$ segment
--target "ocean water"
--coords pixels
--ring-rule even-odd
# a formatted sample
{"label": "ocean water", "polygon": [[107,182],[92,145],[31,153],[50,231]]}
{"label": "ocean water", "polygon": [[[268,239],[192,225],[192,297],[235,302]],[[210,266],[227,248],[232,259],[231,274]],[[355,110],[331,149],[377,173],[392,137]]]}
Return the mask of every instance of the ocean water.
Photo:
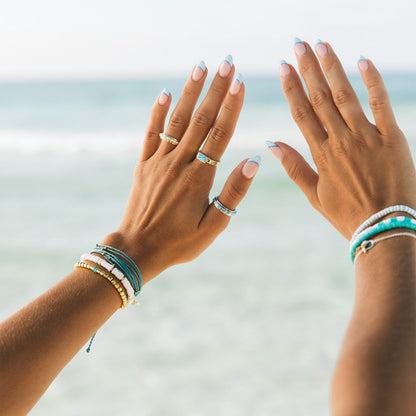
{"label": "ocean water", "polygon": [[[194,262],[169,269],[146,286],[140,296],[140,306],[115,314],[99,331],[90,354],[80,351],[59,376],[33,410],[30,415],[144,415],[291,415],[329,415],[329,392],[333,368],[352,307],[354,276],[348,257],[348,243],[310,207],[304,197],[265,148],[264,139],[279,138],[297,147],[308,157],[307,147],[290,116],[277,78],[246,79],[246,100],[237,130],[218,170],[212,196],[218,193],[226,177],[241,159],[258,153],[263,158],[261,168],[249,192],[227,230]],[[177,102],[184,79],[160,79],[136,81],[98,81],[0,84],[0,282],[0,319],[5,318],[69,273],[81,254],[118,226],[127,200],[132,174],[151,105],[163,88],[169,88]],[[416,151],[416,74],[387,74],[385,78],[401,126],[407,135],[412,151]],[[358,77],[351,75],[361,100],[366,101],[366,93]]]}

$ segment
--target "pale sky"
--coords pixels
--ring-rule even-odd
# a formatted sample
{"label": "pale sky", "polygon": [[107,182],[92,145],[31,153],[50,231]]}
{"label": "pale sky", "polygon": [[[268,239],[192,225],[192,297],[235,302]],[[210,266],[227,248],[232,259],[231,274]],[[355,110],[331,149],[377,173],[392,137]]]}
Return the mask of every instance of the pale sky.
{"label": "pale sky", "polygon": [[238,71],[246,75],[277,73],[278,62],[282,59],[294,62],[292,47],[295,35],[312,43],[318,37],[331,43],[348,69],[354,68],[360,54],[371,58],[382,71],[416,71],[416,59],[414,45],[416,34],[416,3],[410,0],[352,0],[348,1],[320,0],[254,0],[246,1],[208,0],[204,1],[166,0],[161,1],[117,0],[0,0],[0,80],[19,79],[104,78],[162,76],[182,76],[188,73],[194,64],[204,59],[212,74],[226,54],[232,53]]}

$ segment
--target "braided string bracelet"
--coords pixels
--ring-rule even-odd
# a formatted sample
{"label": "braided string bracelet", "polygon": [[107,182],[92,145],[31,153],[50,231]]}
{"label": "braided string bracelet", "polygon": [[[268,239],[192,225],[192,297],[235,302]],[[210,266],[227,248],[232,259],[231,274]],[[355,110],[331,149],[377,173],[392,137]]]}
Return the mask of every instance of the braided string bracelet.
{"label": "braided string bracelet", "polygon": [[130,282],[134,290],[134,295],[136,296],[140,293],[142,286],[142,276],[139,269],[134,261],[126,254],[122,251],[118,249],[105,245],[101,244],[97,244],[95,248],[91,252],[91,254],[99,254],[111,263],[115,265],[117,269],[119,269]]}
{"label": "braided string bracelet", "polygon": [[416,231],[416,220],[411,218],[402,216],[397,216],[399,217],[390,218],[382,221],[368,228],[359,234],[357,235],[356,239],[352,241],[350,254],[351,260],[354,264],[354,258],[356,254],[357,248],[364,242],[368,240],[372,237],[383,232],[394,229],[403,228],[411,229]]}
{"label": "braided string bracelet", "polygon": [[359,246],[359,250],[356,251],[354,260],[354,264],[355,264],[360,255],[369,251],[378,243],[382,241],[397,237],[407,236],[416,239],[416,234],[408,232],[401,232],[393,234],[387,236],[381,237],[377,239],[371,240],[366,240]]}
{"label": "braided string bracelet", "polygon": [[384,209],[376,213],[369,218],[360,225],[354,233],[350,241],[354,241],[357,236],[367,228],[375,223],[380,219],[385,216],[395,212],[404,212],[416,219],[416,210],[404,205],[394,205],[396,206],[391,206]]}

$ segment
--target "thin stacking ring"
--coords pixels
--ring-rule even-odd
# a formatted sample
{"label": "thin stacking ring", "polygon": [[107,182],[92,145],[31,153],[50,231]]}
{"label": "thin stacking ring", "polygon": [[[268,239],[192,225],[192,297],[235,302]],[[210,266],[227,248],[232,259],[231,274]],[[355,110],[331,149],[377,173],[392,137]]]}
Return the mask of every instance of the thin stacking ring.
{"label": "thin stacking ring", "polygon": [[179,141],[179,140],[175,138],[164,133],[160,133],[159,135],[160,139],[169,143],[175,146],[178,145]]}
{"label": "thin stacking ring", "polygon": [[232,210],[226,207],[219,201],[218,196],[217,196],[213,198],[213,202],[215,207],[224,214],[228,216],[233,216],[237,214],[237,210],[236,209]]}
{"label": "thin stacking ring", "polygon": [[206,155],[201,152],[198,152],[197,159],[203,163],[205,163],[214,166],[218,166],[220,162],[212,159]]}

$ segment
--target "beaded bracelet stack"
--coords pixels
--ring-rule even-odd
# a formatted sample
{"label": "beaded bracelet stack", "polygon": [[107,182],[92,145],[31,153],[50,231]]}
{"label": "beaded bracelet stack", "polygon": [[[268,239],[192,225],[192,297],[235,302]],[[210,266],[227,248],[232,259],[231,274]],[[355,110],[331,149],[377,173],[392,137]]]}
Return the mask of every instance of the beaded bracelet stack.
{"label": "beaded bracelet stack", "polygon": [[[411,237],[416,239],[416,234],[404,230],[409,230],[416,231],[416,210],[404,205],[395,205],[382,210],[373,215],[367,220],[359,226],[353,235],[350,244],[350,256],[353,263],[356,261],[361,254],[366,253],[374,247],[377,243],[393,238],[406,236]],[[380,219],[395,212],[403,212],[414,218],[399,216],[376,222]],[[376,239],[372,238],[377,235],[384,232],[401,228],[401,231]]]}
{"label": "beaded bracelet stack", "polygon": [[[90,254],[83,254],[74,267],[87,269],[104,278],[111,283],[118,293],[122,304],[120,309],[124,309],[131,304],[137,304],[133,298],[140,293],[142,286],[142,277],[140,271],[134,261],[126,254],[120,250],[106,245],[97,244]],[[93,334],[86,352],[90,352],[91,346],[96,334]],[[101,257],[95,254],[99,254]]]}
{"label": "beaded bracelet stack", "polygon": [[[140,293],[142,285],[142,276],[137,266],[132,259],[120,250],[106,245],[97,244],[90,254],[83,254],[79,262],[75,264],[75,268],[86,268],[103,277],[109,281],[119,293],[122,303],[121,310],[134,302],[134,297]],[[98,254],[102,256],[95,255],[93,254]]]}

